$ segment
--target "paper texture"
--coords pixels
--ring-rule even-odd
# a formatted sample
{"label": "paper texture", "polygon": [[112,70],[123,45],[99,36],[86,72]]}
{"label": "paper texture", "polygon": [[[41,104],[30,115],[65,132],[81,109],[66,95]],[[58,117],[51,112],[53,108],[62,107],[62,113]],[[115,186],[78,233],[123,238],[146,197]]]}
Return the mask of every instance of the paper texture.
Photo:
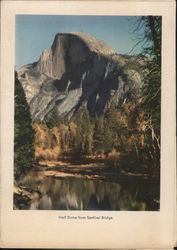
{"label": "paper texture", "polygon": [[[176,198],[175,194],[176,190],[175,149],[175,29],[175,2],[171,1],[157,1],[150,2],[120,1],[121,2],[112,1],[2,1],[1,6],[1,107],[1,223],[1,247],[26,247],[30,248],[34,247],[47,248],[116,248],[131,248],[170,249],[174,247],[176,243]],[[87,15],[162,15],[162,99],[161,108],[162,112],[161,131],[161,190],[160,211],[156,212],[104,211],[23,211],[13,210],[13,160],[14,114],[14,73],[15,51],[15,14],[28,14]],[[111,216],[113,220],[101,220],[93,219],[83,220],[61,219],[62,216]]]}

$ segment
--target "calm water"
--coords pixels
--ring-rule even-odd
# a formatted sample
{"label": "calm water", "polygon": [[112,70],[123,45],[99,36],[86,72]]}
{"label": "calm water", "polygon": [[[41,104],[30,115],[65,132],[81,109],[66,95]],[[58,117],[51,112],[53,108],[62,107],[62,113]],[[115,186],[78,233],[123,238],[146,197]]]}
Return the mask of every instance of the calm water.
{"label": "calm water", "polygon": [[159,210],[159,189],[157,183],[156,185],[152,183],[147,180],[130,180],[122,181],[118,183],[114,183],[72,178],[56,179],[49,177],[41,180],[37,178],[34,178],[26,180],[26,185],[36,190],[39,190],[40,194],[35,195],[30,205],[26,209],[60,210],[136,210]]}

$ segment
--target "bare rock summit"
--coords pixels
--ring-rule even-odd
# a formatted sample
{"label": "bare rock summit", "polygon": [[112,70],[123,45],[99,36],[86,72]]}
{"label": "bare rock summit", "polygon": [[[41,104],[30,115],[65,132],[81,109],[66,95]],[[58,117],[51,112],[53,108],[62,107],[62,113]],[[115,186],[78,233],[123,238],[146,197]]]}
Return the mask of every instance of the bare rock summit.
{"label": "bare rock summit", "polygon": [[30,109],[33,120],[47,121],[55,106],[57,108],[59,115],[66,116],[70,119],[80,109],[86,105],[92,117],[96,114],[99,116],[104,114],[109,108],[112,102],[119,106],[131,95],[132,90],[139,91],[143,83],[143,70],[145,62],[136,56],[128,56],[115,54],[111,48],[103,42],[86,34],[78,32],[57,34],[51,47],[47,50],[43,51],[38,61],[34,63],[23,66],[18,72],[18,77],[23,86]]}

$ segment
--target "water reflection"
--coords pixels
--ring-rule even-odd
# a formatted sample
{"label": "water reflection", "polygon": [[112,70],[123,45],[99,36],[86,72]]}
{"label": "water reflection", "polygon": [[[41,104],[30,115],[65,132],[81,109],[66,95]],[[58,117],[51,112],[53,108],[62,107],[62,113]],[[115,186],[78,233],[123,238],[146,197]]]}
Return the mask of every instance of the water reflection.
{"label": "water reflection", "polygon": [[[39,180],[33,183],[33,187],[37,188],[41,194],[37,197],[31,202],[30,209],[57,210],[159,210],[159,205],[155,201],[154,197],[158,197],[157,187],[153,187],[152,183],[139,182],[128,182],[112,183],[81,179],[69,178],[59,179],[47,178],[39,182]],[[157,190],[156,194],[155,195],[154,190]]]}

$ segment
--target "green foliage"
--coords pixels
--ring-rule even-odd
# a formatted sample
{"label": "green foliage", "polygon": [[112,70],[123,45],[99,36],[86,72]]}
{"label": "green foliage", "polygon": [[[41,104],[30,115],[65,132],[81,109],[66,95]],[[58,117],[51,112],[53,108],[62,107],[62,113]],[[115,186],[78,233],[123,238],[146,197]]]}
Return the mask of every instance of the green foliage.
{"label": "green foliage", "polygon": [[46,125],[49,126],[47,127],[51,129],[51,128],[59,126],[61,123],[65,123],[65,119],[63,117],[59,116],[58,111],[56,105],[53,109],[50,117],[46,123]]}
{"label": "green foliage", "polygon": [[94,132],[93,137],[93,148],[94,152],[98,153],[102,153],[104,150],[104,121],[103,117],[96,117],[95,120]]}
{"label": "green foliage", "polygon": [[149,72],[145,79],[145,85],[143,90],[144,98],[143,107],[146,113],[147,127],[147,140],[149,143],[149,151],[151,158],[155,163],[156,167],[160,167],[160,124],[161,102],[161,32],[162,20],[160,16],[151,17],[151,16],[143,20],[145,21],[146,27],[149,31],[146,36],[146,39],[152,42],[152,46],[149,48],[149,52],[152,56],[153,60],[149,62],[148,67]]}
{"label": "green foliage", "polygon": [[104,122],[104,150],[106,154],[112,151],[113,145],[113,135],[111,129],[109,125],[109,122],[105,117]]}
{"label": "green foliage", "polygon": [[76,134],[74,142],[75,151],[76,155],[89,155],[91,154],[93,145],[92,144],[92,139],[93,127],[91,122],[89,113],[86,107],[84,107],[83,110],[79,110],[76,116],[75,122],[76,124],[77,129],[76,130]]}
{"label": "green foliage", "polygon": [[31,119],[29,107],[27,103],[24,91],[17,77],[17,75],[15,72],[15,116],[14,137],[14,171],[15,179],[18,179],[21,175],[25,174],[26,170],[31,167],[34,157],[34,130],[32,126],[32,121]]}
{"label": "green foliage", "polygon": [[149,60],[147,64],[148,74],[146,74],[144,79],[145,81],[143,92],[144,98],[144,107],[147,111],[147,114],[152,116],[152,119],[156,118],[155,119],[155,123],[153,124],[157,123],[157,118],[160,123],[160,103],[161,97],[160,99],[161,91],[161,17],[159,16],[149,16],[147,17],[142,17],[142,21],[144,22],[145,30],[144,38],[145,42],[148,46],[143,49],[144,54],[149,54],[147,55],[151,56],[151,60]]}
{"label": "green foliage", "polygon": [[77,127],[76,132],[76,133],[73,144],[74,148],[74,154],[77,156],[81,156],[82,154],[82,128],[81,123],[82,125],[82,115],[81,111],[78,111],[77,115],[76,116],[75,122]]}
{"label": "green foliage", "polygon": [[149,55],[156,59],[160,65],[161,57],[161,33],[162,21],[162,17],[160,16],[143,16],[142,18],[141,16],[140,23],[141,21],[144,27],[144,35],[143,39],[144,41],[144,45],[143,54]]}
{"label": "green foliage", "polygon": [[145,82],[143,90],[143,108],[145,112],[146,126],[146,142],[148,146],[148,150],[147,151],[152,162],[153,167],[157,170],[160,166],[160,134],[161,100],[161,25],[162,25],[160,16],[150,16],[146,17],[142,17],[142,21],[144,22],[145,27],[145,31],[144,38],[148,46],[144,49],[144,53],[149,54],[152,59],[147,63],[148,74],[146,75],[144,80]]}
{"label": "green foliage", "polygon": [[92,125],[90,120],[90,116],[88,111],[86,107],[84,107],[82,118],[81,129],[82,127],[82,137],[84,146],[83,147],[83,154],[87,155],[91,154],[92,150]]}

